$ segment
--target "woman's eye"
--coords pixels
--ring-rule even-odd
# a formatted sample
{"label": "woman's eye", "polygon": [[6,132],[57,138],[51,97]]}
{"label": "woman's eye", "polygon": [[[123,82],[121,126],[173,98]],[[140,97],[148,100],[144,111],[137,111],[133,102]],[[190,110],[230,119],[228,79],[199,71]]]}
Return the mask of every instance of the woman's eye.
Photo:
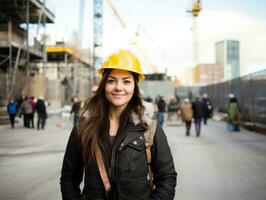
{"label": "woman's eye", "polygon": [[110,79],[106,81],[109,83],[114,83],[116,81],[114,79]]}
{"label": "woman's eye", "polygon": [[130,80],[126,80],[125,79],[124,84],[130,84],[132,82]]}

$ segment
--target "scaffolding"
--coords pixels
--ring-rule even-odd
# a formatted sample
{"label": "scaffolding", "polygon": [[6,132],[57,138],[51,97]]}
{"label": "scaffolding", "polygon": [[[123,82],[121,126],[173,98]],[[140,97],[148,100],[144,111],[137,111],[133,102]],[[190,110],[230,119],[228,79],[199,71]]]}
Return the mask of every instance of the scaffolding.
{"label": "scaffolding", "polygon": [[[46,5],[46,0],[1,0],[0,3],[0,84],[1,100],[7,100],[9,96],[18,97],[21,93],[23,88],[31,76],[34,76],[35,72],[36,62],[44,62],[46,58],[45,53],[45,36],[43,41],[39,41],[37,38],[40,26],[43,26],[45,31],[45,23],[54,23],[55,15]],[[37,25],[37,29],[35,37],[33,39],[33,44],[31,47],[29,42],[30,38],[29,33],[31,24],[32,25]]]}

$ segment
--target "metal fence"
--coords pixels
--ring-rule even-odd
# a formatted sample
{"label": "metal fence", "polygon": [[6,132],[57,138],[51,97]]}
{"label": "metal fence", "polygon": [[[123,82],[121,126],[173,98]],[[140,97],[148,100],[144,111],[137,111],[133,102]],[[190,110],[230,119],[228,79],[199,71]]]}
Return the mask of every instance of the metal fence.
{"label": "metal fence", "polygon": [[226,112],[226,107],[228,100],[228,94],[231,93],[238,99],[241,110],[241,117],[244,122],[252,124],[256,126],[266,127],[266,69],[258,72],[225,82],[220,83],[212,85],[205,86],[200,88],[200,94],[207,93],[215,108],[222,112]]}

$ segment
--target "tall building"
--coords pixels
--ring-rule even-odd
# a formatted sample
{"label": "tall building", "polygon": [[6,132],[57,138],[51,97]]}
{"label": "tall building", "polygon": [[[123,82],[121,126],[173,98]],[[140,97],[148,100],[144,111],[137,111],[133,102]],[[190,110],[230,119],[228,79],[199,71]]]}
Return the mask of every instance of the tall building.
{"label": "tall building", "polygon": [[224,40],[226,41],[221,41],[216,43],[216,63],[220,65],[223,69],[223,78],[226,82],[226,80],[230,80],[236,78],[240,76],[240,64],[239,41],[233,40]]}

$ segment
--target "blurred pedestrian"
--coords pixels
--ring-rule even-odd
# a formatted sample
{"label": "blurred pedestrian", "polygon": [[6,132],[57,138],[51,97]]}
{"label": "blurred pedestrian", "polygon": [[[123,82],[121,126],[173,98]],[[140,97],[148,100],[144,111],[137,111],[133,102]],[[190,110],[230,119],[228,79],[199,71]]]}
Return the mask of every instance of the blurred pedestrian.
{"label": "blurred pedestrian", "polygon": [[164,96],[160,96],[158,101],[157,104],[157,120],[160,126],[162,127],[164,123],[164,115],[166,111],[166,103],[163,97]]}
{"label": "blurred pedestrian", "polygon": [[28,97],[26,96],[25,95],[24,99],[19,108],[19,116],[23,115],[23,123],[24,127],[29,128],[30,128],[30,122],[32,111],[32,107],[30,103],[28,101]]}
{"label": "blurred pedestrian", "polygon": [[201,123],[203,116],[203,110],[204,106],[202,100],[201,102],[201,97],[198,95],[197,95],[194,102],[192,104],[193,115],[195,127],[196,132],[196,136],[199,137],[201,132]]}
{"label": "blurred pedestrian", "polygon": [[32,108],[32,112],[29,117],[29,123],[31,128],[34,128],[34,115],[36,107],[36,104],[34,96],[32,96],[32,97],[28,99],[28,101],[30,104]]}
{"label": "blurred pedestrian", "polygon": [[47,116],[46,107],[43,96],[41,96],[37,99],[36,106],[36,111],[38,116],[37,123],[37,130],[41,129],[40,128],[44,129],[45,128]]}
{"label": "blurred pedestrian", "polygon": [[7,111],[9,115],[10,120],[11,128],[14,128],[16,113],[17,115],[17,105],[13,98],[14,97],[10,97],[9,102],[7,106]]}
{"label": "blurred pedestrian", "polygon": [[228,127],[229,131],[233,132],[235,131],[239,131],[240,115],[240,111],[238,102],[236,97],[229,95],[229,100],[227,108],[227,119]]}
{"label": "blurred pedestrian", "polygon": [[153,100],[148,94],[147,97],[146,96],[144,100],[147,102],[152,103],[153,101]]}
{"label": "blurred pedestrian", "polygon": [[203,117],[204,125],[207,125],[207,121],[209,117],[210,119],[212,116],[212,109],[213,111],[211,101],[209,100],[208,95],[206,92],[203,96],[202,100],[203,102]]}
{"label": "blurred pedestrian", "polygon": [[[145,137],[145,133],[151,128],[154,121],[146,116],[139,89],[138,82],[144,79],[138,59],[129,51],[122,50],[109,57],[98,71],[102,78],[97,91],[92,97],[86,100],[80,114],[78,126],[74,127],[72,131],[69,139],[64,157],[63,165],[61,173],[61,191],[63,200],[77,199],[112,200],[137,200],[156,199],[173,200],[175,195],[176,175],[174,164],[170,149],[163,129],[159,126],[155,126],[152,133],[147,136],[152,137],[152,146],[144,145],[149,142],[149,137]],[[80,185],[85,173],[84,187],[81,194]],[[151,162],[149,165],[147,157],[151,158]],[[151,172],[151,168],[153,173],[153,179]],[[156,185],[152,188],[153,183]]]}
{"label": "blurred pedestrian", "polygon": [[177,113],[179,109],[179,105],[175,97],[171,98],[169,103],[167,107],[168,119],[167,117],[168,121],[172,121],[173,117],[176,117],[177,115]]}
{"label": "blurred pedestrian", "polygon": [[185,98],[183,102],[180,107],[180,111],[182,120],[185,122],[186,130],[186,135],[189,136],[190,134],[191,125],[192,121],[193,113],[192,106],[188,98]]}
{"label": "blurred pedestrian", "polygon": [[71,114],[73,115],[73,123],[74,127],[76,125],[78,120],[78,116],[80,109],[81,105],[81,101],[80,101],[78,96],[74,96],[72,99],[73,102],[72,107],[70,113]]}
{"label": "blurred pedestrian", "polygon": [[228,104],[230,101],[230,99],[234,99],[233,102],[234,100],[237,105],[239,111],[241,114],[241,108],[239,102],[237,98],[233,93],[229,93],[228,98]]}

